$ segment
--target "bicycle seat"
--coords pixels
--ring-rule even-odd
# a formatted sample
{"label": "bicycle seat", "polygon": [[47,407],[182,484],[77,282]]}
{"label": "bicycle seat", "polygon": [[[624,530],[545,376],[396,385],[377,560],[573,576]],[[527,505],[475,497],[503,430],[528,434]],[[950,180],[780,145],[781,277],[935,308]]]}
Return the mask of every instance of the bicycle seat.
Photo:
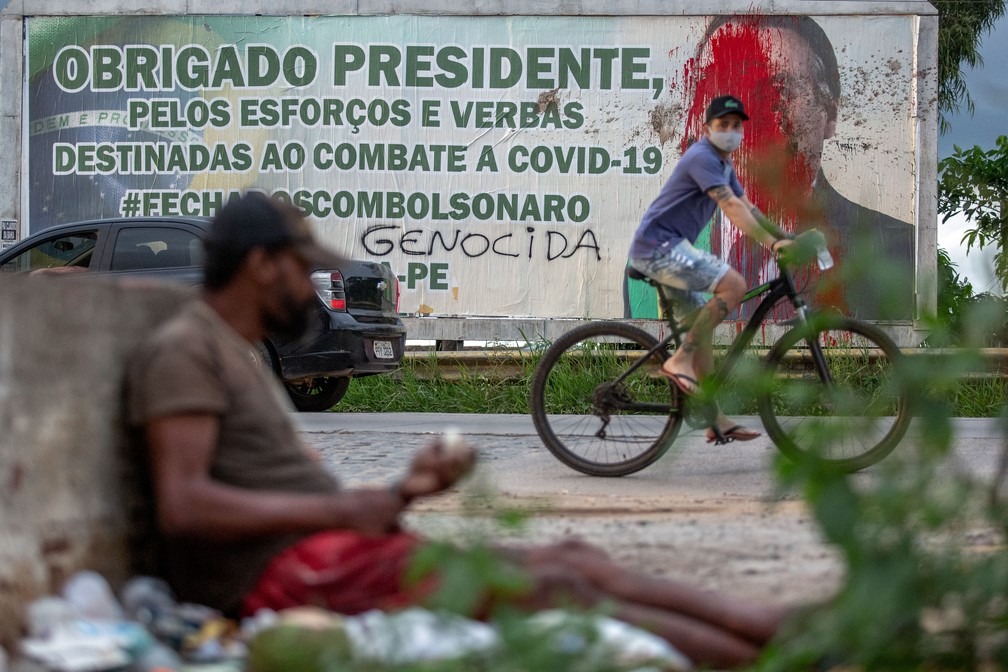
{"label": "bicycle seat", "polygon": [[647,281],[651,283],[652,279],[633,267],[627,266],[626,268],[627,276],[632,279]]}

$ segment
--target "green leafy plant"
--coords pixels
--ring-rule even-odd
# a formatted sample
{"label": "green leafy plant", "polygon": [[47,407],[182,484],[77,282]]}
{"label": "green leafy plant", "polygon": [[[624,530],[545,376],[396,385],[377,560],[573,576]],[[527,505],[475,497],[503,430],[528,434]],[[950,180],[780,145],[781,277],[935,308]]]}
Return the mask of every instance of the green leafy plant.
{"label": "green leafy plant", "polygon": [[958,344],[964,327],[963,322],[966,312],[975,299],[973,288],[970,282],[958,273],[956,264],[952,262],[947,251],[939,247],[937,255],[937,299],[936,322],[926,342],[929,347],[940,347]]}
{"label": "green leafy plant", "polygon": [[997,251],[994,258],[995,272],[1001,283],[1003,289],[1008,289],[1008,208],[1008,136],[1002,136],[997,139],[995,148],[986,151],[977,146],[964,150],[956,145],[953,155],[939,162],[938,209],[944,223],[957,214],[965,215],[973,227],[965,232],[963,239],[968,251],[975,247],[982,249],[992,245]]}
{"label": "green leafy plant", "polygon": [[964,105],[971,114],[974,108],[963,73],[963,66],[976,67],[984,63],[979,52],[981,37],[990,31],[997,20],[1005,13],[1005,0],[931,0],[931,4],[937,8],[939,16],[938,51],[939,88],[938,97],[940,130],[944,133],[949,129],[948,115]]}
{"label": "green leafy plant", "polygon": [[[954,406],[948,395],[964,372],[977,370],[979,351],[966,347],[953,356],[911,359],[901,373],[908,388],[932,392],[917,394],[918,419],[912,442],[877,466],[869,479],[844,477],[814,465],[779,461],[777,467],[783,487],[800,489],[826,538],[841,552],[846,568],[846,581],[835,598],[804,613],[766,654],[757,669],[769,671],[838,666],[865,671],[1004,669],[1008,664],[1008,599],[1008,555],[1004,551],[1008,505],[1000,493],[1008,464],[1008,449],[1001,458],[1001,468],[992,484],[981,483],[975,476],[959,470],[949,456],[953,433],[949,417]],[[973,314],[978,330],[984,331],[983,314]]]}

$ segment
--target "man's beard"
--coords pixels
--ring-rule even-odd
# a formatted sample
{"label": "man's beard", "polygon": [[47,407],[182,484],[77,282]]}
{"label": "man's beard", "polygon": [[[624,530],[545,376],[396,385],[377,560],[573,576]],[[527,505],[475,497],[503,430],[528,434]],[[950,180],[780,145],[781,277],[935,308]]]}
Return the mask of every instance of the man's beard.
{"label": "man's beard", "polygon": [[300,304],[289,297],[283,302],[280,310],[268,312],[264,317],[264,323],[270,333],[282,336],[294,341],[306,332],[309,325],[314,303],[314,298],[305,301]]}

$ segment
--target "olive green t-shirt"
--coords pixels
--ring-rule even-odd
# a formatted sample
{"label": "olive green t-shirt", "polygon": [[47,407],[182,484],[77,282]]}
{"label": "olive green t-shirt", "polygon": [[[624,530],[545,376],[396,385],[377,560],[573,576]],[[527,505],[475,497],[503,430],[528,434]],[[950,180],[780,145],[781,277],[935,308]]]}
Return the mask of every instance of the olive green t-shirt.
{"label": "olive green t-shirt", "polygon": [[[251,345],[241,337],[205,302],[197,299],[160,327],[142,343],[129,365],[127,407],[129,422],[139,428],[152,419],[186,413],[208,413],[220,418],[219,441],[211,463],[211,478],[231,486],[253,490],[291,491],[300,493],[332,491],[338,487],[336,480],[305,451],[290,416],[290,406],[283,389],[271,372],[257,365]],[[168,579],[179,600],[199,603],[233,613],[239,609],[243,596],[253,588],[259,576],[274,555],[306,535],[293,534],[252,538],[236,542],[211,539],[164,538],[162,563]]]}

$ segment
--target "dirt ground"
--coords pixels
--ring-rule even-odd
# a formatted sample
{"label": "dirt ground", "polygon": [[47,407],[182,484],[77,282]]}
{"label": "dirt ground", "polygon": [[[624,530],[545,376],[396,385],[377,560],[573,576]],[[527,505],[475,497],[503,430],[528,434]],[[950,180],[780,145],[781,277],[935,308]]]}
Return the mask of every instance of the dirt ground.
{"label": "dirt ground", "polygon": [[[650,574],[683,580],[703,588],[725,592],[761,602],[797,604],[825,600],[836,591],[843,578],[842,562],[835,551],[821,541],[815,526],[800,503],[791,500],[770,504],[719,497],[678,500],[666,497],[659,506],[649,500],[630,501],[615,509],[591,497],[565,497],[561,506],[544,510],[535,508],[516,530],[503,530],[481,515],[457,515],[466,507],[461,496],[423,505],[407,519],[411,527],[437,538],[487,540],[518,544],[548,542],[576,536],[605,548],[611,556],[626,565]],[[498,510],[512,506],[518,509],[529,503],[518,498],[498,496],[493,506]]]}
{"label": "dirt ground", "polygon": [[[842,582],[843,565],[834,549],[824,543],[798,495],[775,493],[770,463],[777,451],[756,441],[711,449],[698,434],[679,438],[680,451],[632,476],[613,479],[586,477],[557,462],[543,447],[531,429],[516,429],[509,424],[507,430],[482,427],[469,429],[466,438],[480,449],[481,460],[475,476],[458,492],[418,502],[405,524],[426,535],[458,541],[523,544],[540,543],[576,536],[601,547],[620,562],[650,574],[671,577],[705,588],[766,602],[796,604],[827,599]],[[431,440],[425,426],[417,426],[417,433],[390,434],[374,428],[332,433],[306,432],[304,436],[321,452],[325,462],[348,486],[390,482],[402,471],[413,451]],[[524,521],[517,529],[504,528],[494,523],[494,517],[508,511],[523,511]],[[376,452],[375,445],[390,447]]]}
{"label": "dirt ground", "polygon": [[[825,543],[799,495],[776,490],[772,464],[779,454],[769,441],[761,440],[715,447],[705,443],[701,432],[684,430],[671,452],[639,473],[620,478],[592,478],[575,472],[546,451],[526,416],[446,416],[438,414],[320,414],[310,425],[305,417],[304,437],[319,449],[327,465],[350,486],[389,482],[401,474],[411,454],[449,426],[461,431],[481,455],[475,476],[458,492],[420,502],[406,518],[407,525],[425,534],[461,542],[540,543],[575,536],[596,544],[629,567],[762,602],[798,604],[826,600],[842,585],[844,565],[835,548]],[[951,467],[985,480],[993,473],[1003,440],[997,423],[983,419],[955,420],[956,456]],[[524,511],[525,523],[517,530],[503,529],[492,522],[495,515],[512,510]],[[874,476],[870,469],[850,477],[870,488]],[[987,530],[967,542],[988,548]],[[899,450],[913,451],[913,429]],[[758,427],[755,417],[739,420]]]}
{"label": "dirt ground", "polygon": [[[782,492],[776,484],[774,462],[782,458],[767,439],[716,447],[706,443],[702,431],[683,429],[671,452],[638,473],[618,478],[592,478],[565,466],[544,447],[527,416],[447,416],[432,414],[352,414],[348,417],[320,417],[310,425],[305,418],[306,437],[319,448],[326,463],[349,485],[387,483],[399,477],[413,452],[450,428],[458,431],[479,450],[480,461],[474,476],[457,492],[420,502],[405,519],[406,525],[427,535],[466,545],[469,541],[520,544],[542,543],[576,536],[600,546],[623,565],[762,604],[799,605],[828,601],[843,584],[844,564],[836,549],[823,541],[818,527],[798,493]],[[975,491],[981,497],[997,467],[1004,440],[999,422],[991,419],[953,419],[953,446],[944,475],[965,474],[981,486]],[[983,553],[1004,547],[997,531],[981,526],[956,532],[956,545],[966,544]],[[525,523],[516,530],[494,524],[494,517],[512,510],[524,511]],[[920,440],[914,426],[892,459],[913,458]],[[872,488],[881,470],[869,469],[849,477],[856,487]],[[758,418],[736,418],[748,426],[758,426]]]}

